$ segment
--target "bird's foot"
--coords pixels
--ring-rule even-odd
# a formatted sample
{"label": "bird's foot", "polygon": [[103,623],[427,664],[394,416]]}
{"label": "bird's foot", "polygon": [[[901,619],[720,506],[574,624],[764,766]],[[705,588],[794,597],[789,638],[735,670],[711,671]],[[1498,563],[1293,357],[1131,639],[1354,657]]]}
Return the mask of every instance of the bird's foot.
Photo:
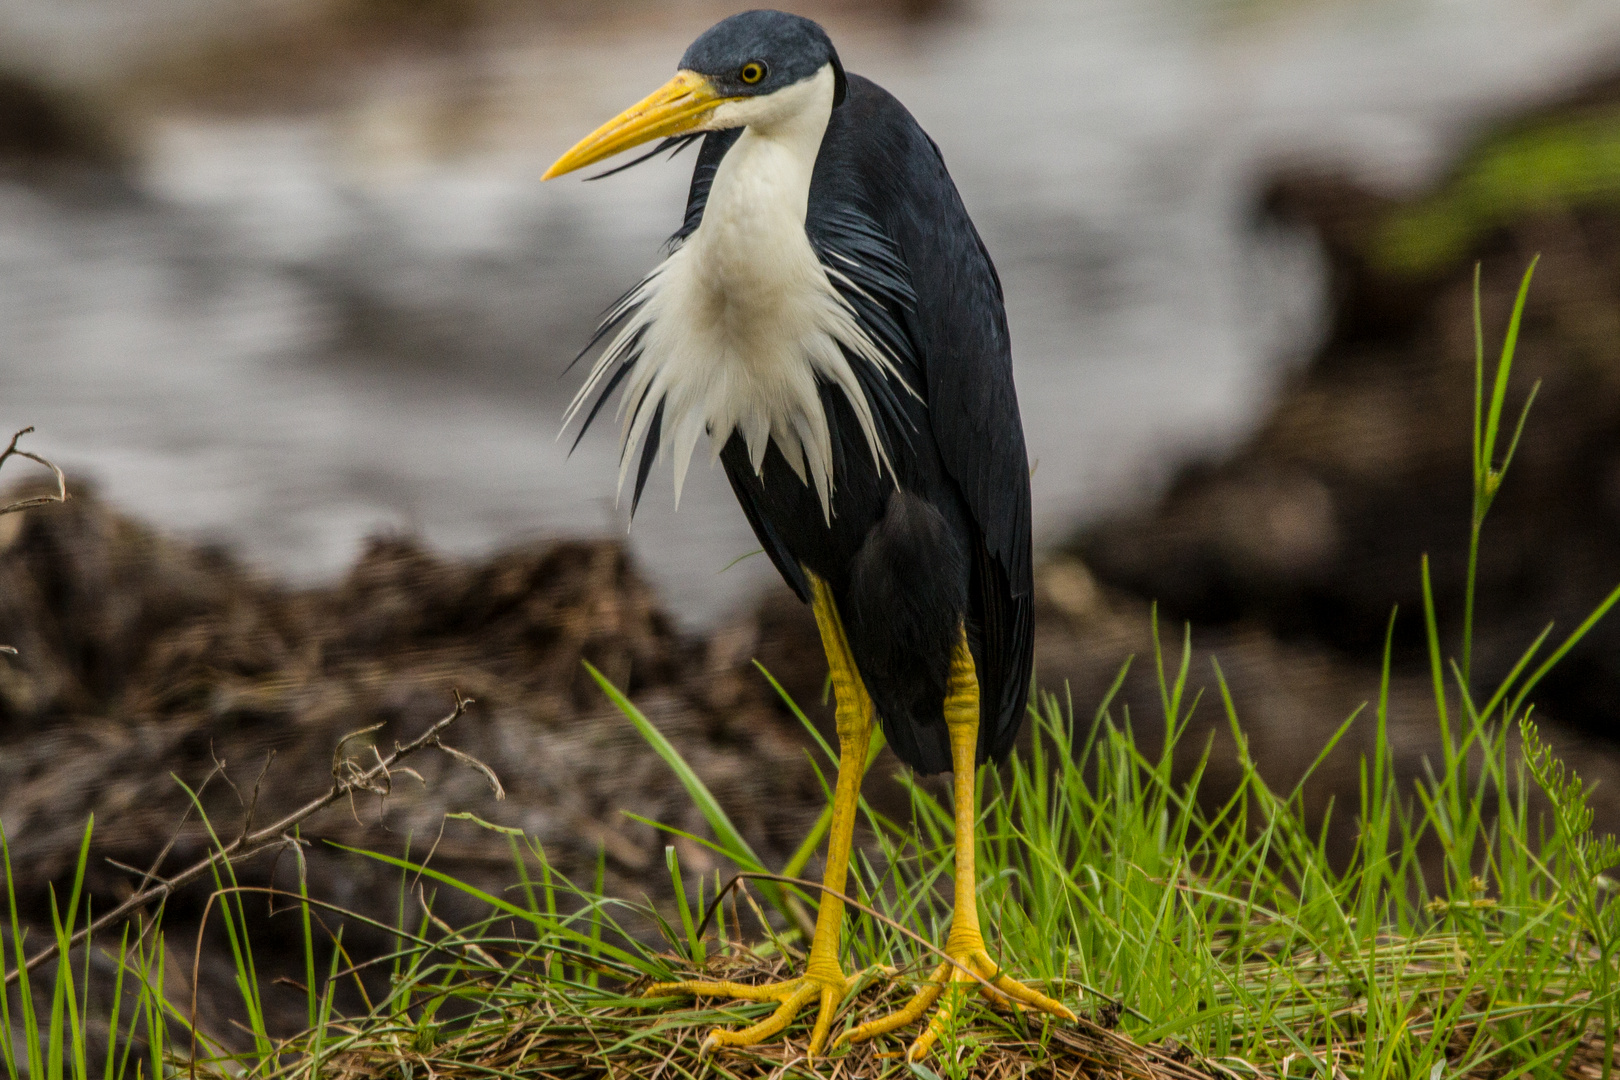
{"label": "bird's foot", "polygon": [[[920,1019],[941,997],[947,986],[971,983],[996,1008],[1034,1009],[1071,1022],[1076,1020],[1075,1014],[1061,1003],[1003,974],[986,950],[981,937],[975,932],[960,943],[953,939],[945,951],[953,960],[939,964],[927,982],[904,1007],[881,1018],[865,1023],[841,1036],[838,1042],[859,1042],[887,1033]],[[907,1061],[918,1062],[924,1060],[940,1036],[949,1026],[965,995],[955,992],[946,997],[922,1034],[913,1042],[906,1055]]]}
{"label": "bird's foot", "polygon": [[694,980],[654,984],[644,992],[644,998],[682,994],[697,997],[722,997],[749,1001],[778,1002],[778,1009],[759,1023],[739,1030],[712,1028],[701,1045],[699,1053],[704,1055],[723,1047],[745,1047],[760,1044],[780,1034],[802,1009],[813,1002],[820,1003],[808,1051],[810,1057],[818,1056],[825,1046],[832,1021],[847,989],[863,980],[865,972],[847,980],[836,965],[812,965],[810,971],[800,977],[758,986],[726,981]]}

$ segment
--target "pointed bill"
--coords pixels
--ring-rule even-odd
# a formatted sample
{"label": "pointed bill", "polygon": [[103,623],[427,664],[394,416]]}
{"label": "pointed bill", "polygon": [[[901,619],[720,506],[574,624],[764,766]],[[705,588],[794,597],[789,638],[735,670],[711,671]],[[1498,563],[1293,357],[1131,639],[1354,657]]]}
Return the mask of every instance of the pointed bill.
{"label": "pointed bill", "polygon": [[738,98],[724,98],[705,76],[683,69],[661,88],[594,131],[555,162],[541,178],[547,180],[565,174],[656,138],[673,136],[699,127],[719,104]]}

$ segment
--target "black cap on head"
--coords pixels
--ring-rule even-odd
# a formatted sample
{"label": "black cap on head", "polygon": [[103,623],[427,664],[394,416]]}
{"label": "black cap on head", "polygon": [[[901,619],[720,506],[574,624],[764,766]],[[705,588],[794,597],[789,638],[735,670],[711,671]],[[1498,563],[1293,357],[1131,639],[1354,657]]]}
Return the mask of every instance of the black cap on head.
{"label": "black cap on head", "polygon": [[709,78],[726,96],[751,96],[768,94],[811,76],[829,63],[833,66],[835,81],[834,107],[843,102],[847,81],[836,51],[825,31],[814,21],[792,14],[770,10],[756,10],[729,17],[710,28],[690,46],[680,61],[679,69],[694,71]]}

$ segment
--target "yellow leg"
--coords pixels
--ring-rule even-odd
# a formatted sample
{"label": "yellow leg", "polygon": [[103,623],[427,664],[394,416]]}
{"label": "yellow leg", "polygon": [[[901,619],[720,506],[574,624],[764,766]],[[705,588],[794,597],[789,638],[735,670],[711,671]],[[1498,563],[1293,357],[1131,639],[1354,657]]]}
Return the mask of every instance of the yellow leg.
{"label": "yellow leg", "polygon": [[822,1053],[832,1020],[848,986],[839,958],[844,902],[839,898],[844,891],[862,775],[871,735],[873,711],[871,701],[853,661],[830,591],[823,580],[807,572],[813,591],[813,607],[830,667],[836,702],[836,724],[840,757],[823,882],[827,890],[820,898],[817,921],[804,976],[760,987],[728,982],[696,980],[652,985],[645,996],[681,994],[779,1002],[779,1007],[762,1022],[740,1030],[712,1029],[701,1047],[704,1053],[719,1047],[756,1045],[780,1033],[806,1005],[819,1000],[819,1008],[809,1047],[810,1057]]}
{"label": "yellow leg", "polygon": [[[1064,1005],[1002,974],[987,952],[977,913],[974,833],[976,816],[975,779],[980,704],[976,671],[964,634],[954,656],[944,708],[952,748],[955,830],[955,911],[944,952],[957,963],[941,963],[907,1005],[895,1012],[854,1029],[839,1040],[862,1041],[919,1020],[951,984],[973,983],[995,1005],[1033,1008],[1072,1022],[1077,1017]],[[962,994],[951,994],[907,1053],[909,1061],[924,1060],[959,1004]],[[980,984],[962,968],[973,972],[995,989]]]}

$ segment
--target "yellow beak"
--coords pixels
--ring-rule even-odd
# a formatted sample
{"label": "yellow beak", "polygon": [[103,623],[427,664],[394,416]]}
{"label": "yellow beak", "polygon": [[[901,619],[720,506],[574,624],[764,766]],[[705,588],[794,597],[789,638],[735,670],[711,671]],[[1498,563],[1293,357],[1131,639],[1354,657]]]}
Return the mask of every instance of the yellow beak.
{"label": "yellow beak", "polygon": [[656,138],[666,137],[690,130],[704,122],[718,105],[738,98],[723,98],[707,78],[694,72],[682,70],[658,90],[603,125],[579,142],[552,165],[541,178],[547,180],[565,174]]}

